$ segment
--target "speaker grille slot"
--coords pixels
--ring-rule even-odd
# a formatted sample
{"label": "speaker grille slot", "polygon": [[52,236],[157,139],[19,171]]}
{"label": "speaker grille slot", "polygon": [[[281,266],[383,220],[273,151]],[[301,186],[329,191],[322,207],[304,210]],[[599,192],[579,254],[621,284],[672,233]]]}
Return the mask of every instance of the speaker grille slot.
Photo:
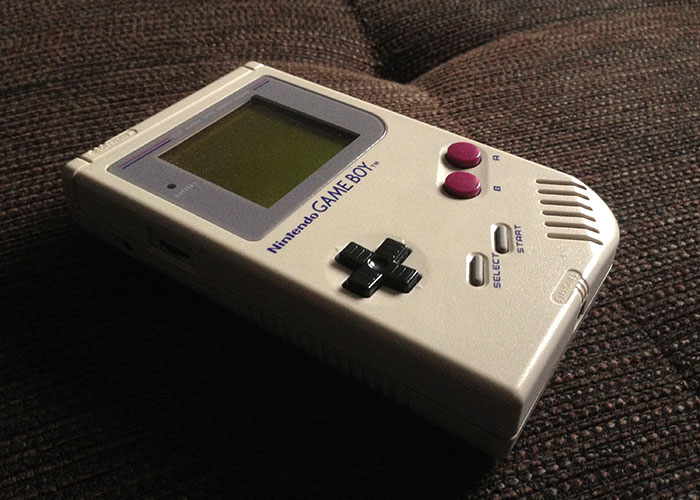
{"label": "speaker grille slot", "polygon": [[589,225],[580,223],[567,222],[563,222],[545,221],[545,226],[550,227],[565,228],[582,229],[596,233],[599,233],[599,230]]}
{"label": "speaker grille slot", "polygon": [[546,216],[560,217],[579,218],[591,221],[596,222],[595,218],[587,214],[568,211],[560,210],[543,210],[542,214]]}
{"label": "speaker grille slot", "polygon": [[585,234],[565,233],[547,233],[547,237],[551,239],[557,239],[579,241],[585,241],[593,243],[600,245],[604,245],[601,241],[594,238]]}
{"label": "speaker grille slot", "polygon": [[545,218],[544,225],[550,229],[546,234],[548,238],[592,243],[602,245],[601,241],[593,236],[601,233],[595,225],[596,220],[593,214],[593,209],[584,201],[590,201],[590,197],[583,193],[589,189],[578,182],[566,180],[539,179],[535,182],[541,186],[550,186],[537,188],[537,192],[540,197],[540,204],[546,206],[542,213]]}
{"label": "speaker grille slot", "polygon": [[591,199],[587,196],[578,192],[561,190],[551,189],[539,189],[538,192],[539,194],[548,195],[557,195],[564,196],[577,197],[585,200],[589,200]]}
{"label": "speaker grille slot", "polygon": [[582,203],[577,201],[558,199],[544,199],[539,202],[544,205],[550,205],[566,207],[576,207],[584,209],[592,212],[592,208]]}
{"label": "speaker grille slot", "polygon": [[564,186],[568,186],[578,188],[583,190],[587,190],[588,188],[582,184],[578,183],[568,180],[557,180],[541,179],[537,179],[536,183],[541,185]]}

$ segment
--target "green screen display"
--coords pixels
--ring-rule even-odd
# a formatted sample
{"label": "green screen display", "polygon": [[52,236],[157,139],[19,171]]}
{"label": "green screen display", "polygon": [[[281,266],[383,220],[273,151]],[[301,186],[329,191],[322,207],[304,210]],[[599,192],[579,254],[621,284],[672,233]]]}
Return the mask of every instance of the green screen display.
{"label": "green screen display", "polygon": [[161,155],[162,159],[264,207],[269,208],[312,174],[354,140],[358,135],[327,124],[259,98],[254,98],[246,104],[215,122]]}

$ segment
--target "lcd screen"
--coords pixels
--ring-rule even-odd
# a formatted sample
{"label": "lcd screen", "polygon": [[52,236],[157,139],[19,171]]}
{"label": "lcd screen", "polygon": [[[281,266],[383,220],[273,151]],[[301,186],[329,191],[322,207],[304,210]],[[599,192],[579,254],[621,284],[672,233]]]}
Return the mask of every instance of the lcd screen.
{"label": "lcd screen", "polygon": [[353,141],[358,135],[280,106],[259,97],[254,97],[244,105],[205,128],[160,156],[164,160],[172,164],[266,208],[270,207],[301,183]]}

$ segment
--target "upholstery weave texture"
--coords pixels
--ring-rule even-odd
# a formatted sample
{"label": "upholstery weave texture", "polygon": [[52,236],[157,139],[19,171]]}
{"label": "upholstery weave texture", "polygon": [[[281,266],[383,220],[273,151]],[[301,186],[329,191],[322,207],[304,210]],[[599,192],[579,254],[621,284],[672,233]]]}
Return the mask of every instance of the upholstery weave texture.
{"label": "upholstery weave texture", "polygon": [[[694,1],[570,0],[493,1],[397,0],[123,1],[5,1],[0,4],[0,315],[0,498],[87,497],[298,498],[500,498],[545,497],[700,498],[700,241],[700,3]],[[82,232],[68,218],[58,175],[63,163],[250,60],[256,60],[579,177],[601,195],[619,219],[621,240],[614,268],[508,458],[494,461],[378,395]]]}

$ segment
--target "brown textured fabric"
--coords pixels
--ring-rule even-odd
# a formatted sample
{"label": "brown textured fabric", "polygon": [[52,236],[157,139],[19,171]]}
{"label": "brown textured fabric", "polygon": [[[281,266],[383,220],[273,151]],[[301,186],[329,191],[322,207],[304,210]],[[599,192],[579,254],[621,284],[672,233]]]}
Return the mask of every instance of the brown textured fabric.
{"label": "brown textured fabric", "polygon": [[[0,498],[68,497],[423,498],[621,497],[698,498],[700,487],[700,309],[698,305],[700,184],[700,5],[696,2],[415,1],[107,2],[10,2],[0,3],[0,284]],[[580,177],[602,195],[619,218],[621,241],[614,269],[533,413],[515,450],[503,460],[493,461],[413,415],[76,229],[66,215],[58,173],[62,163],[253,58],[268,64]]]}

